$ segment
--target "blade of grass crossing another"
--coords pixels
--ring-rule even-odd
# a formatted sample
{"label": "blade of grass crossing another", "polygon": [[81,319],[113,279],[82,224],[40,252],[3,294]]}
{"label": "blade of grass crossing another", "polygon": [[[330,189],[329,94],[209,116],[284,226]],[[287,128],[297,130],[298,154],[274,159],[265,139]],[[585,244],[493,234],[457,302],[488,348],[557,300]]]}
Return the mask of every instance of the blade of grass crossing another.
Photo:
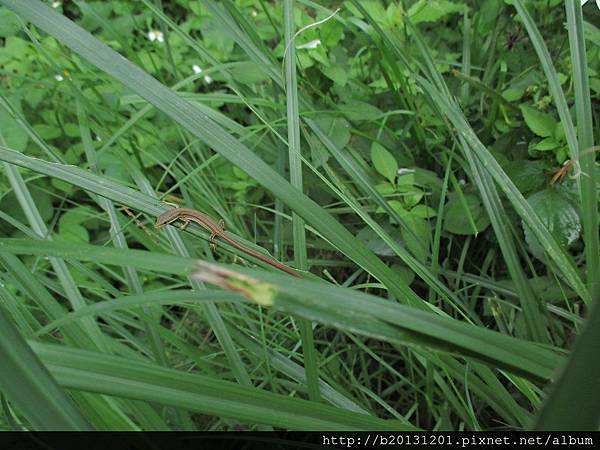
{"label": "blade of grass crossing another", "polygon": [[493,178],[509,200],[521,218],[529,225],[546,252],[555,263],[571,286],[587,304],[591,299],[589,292],[582,281],[572,260],[535,213],[524,197],[488,150],[481,142],[466,120],[461,111],[446,98],[439,93],[428,81],[421,79],[420,82],[437,105],[440,110],[444,113],[473,150],[485,169]]}
{"label": "blade of grass crossing another", "polygon": [[403,283],[399,275],[395,273],[370,250],[344,227],[312,200],[298,192],[295,188],[248,148],[224,130],[192,104],[176,94],[78,26],[49,7],[38,1],[22,2],[14,0],[0,0],[1,3],[47,32],[98,67],[114,77],[176,121],[206,144],[244,171],[271,192],[275,194],[292,209],[318,230],[328,241],[353,261],[382,282],[395,297],[409,297],[417,301],[423,301]]}
{"label": "blade of grass crossing another", "polygon": [[[448,89],[441,76],[432,64],[428,63],[423,69],[430,79],[426,79],[417,73],[413,73],[414,79],[422,88],[425,94],[431,98],[441,112],[446,115],[452,124],[464,137],[484,166],[503,191],[519,215],[529,226],[545,250],[569,283],[585,302],[589,303],[591,299],[590,294],[580,277],[571,259],[549,232],[511,180],[485,146],[481,143],[462,112],[451,99]],[[406,57],[357,0],[351,0],[354,6],[362,13],[405,68],[414,72],[411,65]],[[422,48],[423,53],[426,54],[426,47],[415,27],[408,23],[409,28],[413,30],[417,41]]]}
{"label": "blade of grass crossing another", "polygon": [[[276,287],[272,293],[278,297],[274,300],[274,307],[285,306],[285,312],[292,314],[299,313],[314,320],[321,321],[321,313],[332,320],[329,324],[338,328],[343,328],[353,332],[378,333],[384,325],[389,332],[391,326],[396,327],[393,332],[398,342],[432,346],[437,349],[452,349],[467,356],[473,356],[492,364],[538,379],[551,379],[553,370],[561,359],[554,352],[534,343],[515,338],[416,308],[403,305],[349,289],[325,284],[321,282],[293,278],[283,274],[240,268],[236,272],[251,274],[255,278]],[[199,260],[138,250],[130,250],[62,242],[43,241],[33,242],[27,239],[0,238],[0,251],[16,254],[60,257],[123,266],[131,266],[143,269],[176,274],[188,273],[198,269]],[[374,326],[370,332],[363,326],[361,320],[373,325],[379,322],[379,327]],[[203,267],[227,267],[203,262]],[[341,325],[348,322],[348,328]]]}
{"label": "blade of grass crossing another", "polygon": [[574,106],[576,114],[578,141],[579,145],[579,161],[575,163],[580,165],[581,174],[586,175],[579,177],[579,183],[581,195],[581,208],[582,212],[588,287],[590,292],[600,292],[600,247],[598,231],[597,196],[597,173],[595,161],[595,152],[585,152],[594,146],[591,100],[586,53],[581,6],[580,2],[566,0],[567,24],[573,73],[574,94],[575,98]]}
{"label": "blade of grass crossing another", "polygon": [[295,430],[365,430],[376,429],[399,430],[416,430],[413,426],[394,420],[384,420],[370,415],[343,410],[332,406],[273,393],[206,376],[188,373],[114,356],[68,348],[64,346],[31,342],[32,347],[62,385],[71,389],[98,392],[109,395],[143,400],[148,402],[176,406],[202,414],[233,418],[249,424],[260,423]]}
{"label": "blade of grass crossing another", "polygon": [[[250,377],[241,359],[220,313],[216,305],[209,303],[202,303],[201,308],[205,314],[208,322],[228,359],[231,364],[232,370],[236,379],[240,384],[248,386],[252,385]],[[190,255],[190,251],[184,243],[178,231],[172,227],[168,227],[160,231],[165,233],[174,252],[183,258],[189,259]],[[128,170],[132,175],[141,191],[151,198],[156,198],[156,195],[150,183],[144,175],[137,167],[130,163],[128,159],[123,159],[124,164],[126,164]],[[188,278],[190,284],[194,290],[201,291],[206,290],[200,281],[194,279]]]}
{"label": "blade of grass crossing another", "polygon": [[[296,59],[294,41],[294,0],[284,0],[284,25],[285,43],[288,50],[285,62],[285,85],[287,105],[287,124],[290,182],[299,192],[303,192],[302,161],[300,157],[301,150],[296,67]],[[320,400],[320,394],[317,356],[311,322],[300,318],[299,326],[301,337],[309,398],[314,401]],[[304,271],[308,269],[305,223],[301,216],[294,212],[292,217],[294,252],[294,261],[297,269]]]}
{"label": "blade of grass crossing another", "polygon": [[471,168],[472,175],[480,193],[495,233],[508,269],[515,286],[520,294],[519,300],[527,329],[527,337],[532,340],[540,342],[548,342],[548,334],[545,326],[546,318],[534,293],[527,281],[526,275],[522,269],[510,231],[509,225],[506,221],[503,207],[490,174],[481,168],[481,162],[473,156],[470,148],[462,137],[460,137],[461,146]]}
{"label": "blade of grass crossing another", "polygon": [[58,384],[22,337],[4,308],[0,306],[0,374],[0,390],[25,416],[35,430],[42,431],[92,431],[91,427],[72,401]]}

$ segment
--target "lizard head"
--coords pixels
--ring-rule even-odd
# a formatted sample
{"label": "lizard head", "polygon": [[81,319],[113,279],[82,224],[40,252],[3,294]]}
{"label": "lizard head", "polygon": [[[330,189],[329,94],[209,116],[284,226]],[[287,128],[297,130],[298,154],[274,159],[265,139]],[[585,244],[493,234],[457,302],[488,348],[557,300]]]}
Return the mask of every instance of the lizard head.
{"label": "lizard head", "polygon": [[178,214],[177,208],[176,208],[162,214],[158,217],[154,226],[157,229],[173,221],[177,218]]}

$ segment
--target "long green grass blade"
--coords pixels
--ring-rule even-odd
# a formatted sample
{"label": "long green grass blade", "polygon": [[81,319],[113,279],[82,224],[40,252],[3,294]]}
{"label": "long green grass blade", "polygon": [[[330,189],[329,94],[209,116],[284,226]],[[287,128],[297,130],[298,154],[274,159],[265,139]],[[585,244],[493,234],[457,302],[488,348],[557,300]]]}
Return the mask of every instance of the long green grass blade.
{"label": "long green grass blade", "polygon": [[[299,112],[298,107],[298,92],[296,70],[296,58],[294,36],[294,0],[284,0],[285,45],[288,50],[285,62],[285,82],[287,105],[288,144],[290,179],[291,184],[300,192],[304,191],[302,171]],[[299,324],[301,335],[309,397],[312,401],[318,401],[320,397],[317,355],[315,348],[312,325],[309,321],[301,320]],[[299,214],[293,213],[292,223],[293,229],[294,253],[294,260],[296,268],[303,270],[308,270],[305,222]]]}
{"label": "long green grass blade", "polygon": [[598,357],[600,350],[600,297],[597,297],[591,310],[584,329],[577,340],[568,360],[562,369],[562,373],[552,388],[546,401],[535,422],[535,429],[547,431],[596,431],[600,425],[600,409],[598,405],[600,401],[600,385],[598,381],[600,377],[600,361]]}
{"label": "long green grass blade", "polygon": [[397,421],[386,420],[317,403],[262,391],[258,389],[240,386],[234,383],[160,367],[123,358],[68,348],[62,346],[32,342],[31,344],[38,355],[64,387],[151,402],[176,406],[200,413],[233,418],[249,423],[259,423],[297,430],[349,430],[366,429],[409,430],[414,428]]}
{"label": "long green grass blade", "polygon": [[6,310],[0,305],[0,361],[0,389],[21,411],[30,422],[34,429],[52,431],[82,431],[91,430],[90,426],[72,401],[59,385],[43,364],[34,353],[15,327],[11,318],[7,316]]}
{"label": "long green grass blade", "polygon": [[594,145],[594,136],[593,131],[588,69],[585,40],[583,34],[583,22],[580,2],[566,0],[565,4],[567,15],[567,24],[573,73],[574,93],[575,99],[574,103],[577,123],[578,149],[579,160],[575,163],[575,167],[579,165],[581,174],[579,178],[585,249],[587,278],[589,292],[597,292],[600,287],[600,245],[598,233],[599,221],[597,211],[598,198],[597,185],[596,153],[589,151]]}

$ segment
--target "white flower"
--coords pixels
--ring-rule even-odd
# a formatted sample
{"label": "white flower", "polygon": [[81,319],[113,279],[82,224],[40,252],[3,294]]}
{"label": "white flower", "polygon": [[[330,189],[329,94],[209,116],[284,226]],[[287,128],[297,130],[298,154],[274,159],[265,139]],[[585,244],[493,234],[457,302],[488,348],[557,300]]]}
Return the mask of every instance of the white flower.
{"label": "white flower", "polygon": [[60,5],[61,7],[61,2],[57,1],[53,1],[55,2],[52,2],[51,7],[55,9],[59,7]]}
{"label": "white flower", "polygon": [[[582,6],[586,4],[589,1],[587,0],[581,0],[581,4]],[[600,0],[596,0],[596,4],[599,10],[600,10]]]}
{"label": "white flower", "polygon": [[161,31],[155,30],[150,30],[147,35],[148,39],[152,42],[156,40],[157,41],[162,43],[164,40],[163,34]]}
{"label": "white flower", "polygon": [[297,49],[314,49],[321,45],[321,40],[319,39],[315,39],[313,40],[308,42],[304,44],[296,46]]}
{"label": "white flower", "polygon": [[257,17],[258,14],[256,10],[253,9],[251,12],[251,16],[253,17]]}
{"label": "white flower", "polygon": [[58,74],[54,75],[54,77],[55,81],[63,81],[63,79],[64,79],[62,75]]}
{"label": "white flower", "polygon": [[[192,69],[195,74],[199,74],[203,72],[203,69],[201,68],[196,64],[195,63],[192,67]],[[213,79],[208,75],[204,75],[204,77],[203,77],[206,83],[208,84],[212,83]]]}

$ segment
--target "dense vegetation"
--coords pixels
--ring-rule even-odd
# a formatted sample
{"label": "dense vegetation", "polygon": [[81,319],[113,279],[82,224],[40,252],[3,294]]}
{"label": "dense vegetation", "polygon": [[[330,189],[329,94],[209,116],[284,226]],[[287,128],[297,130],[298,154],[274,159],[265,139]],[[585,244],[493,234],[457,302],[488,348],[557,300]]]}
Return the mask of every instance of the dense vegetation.
{"label": "dense vegetation", "polygon": [[[598,427],[598,358],[593,356],[600,340],[600,311],[592,307],[600,277],[597,152],[600,94],[600,12],[594,2],[543,0],[522,1],[360,0],[313,2],[309,0],[171,0],[55,2],[0,0],[0,357],[1,427],[5,429],[231,430],[272,429],[399,429],[472,430]],[[186,206],[222,219],[231,237],[297,269],[304,277],[297,280],[217,239],[216,249],[210,245],[210,233],[192,222],[182,231],[174,224],[155,230],[156,217],[174,206]]]}

